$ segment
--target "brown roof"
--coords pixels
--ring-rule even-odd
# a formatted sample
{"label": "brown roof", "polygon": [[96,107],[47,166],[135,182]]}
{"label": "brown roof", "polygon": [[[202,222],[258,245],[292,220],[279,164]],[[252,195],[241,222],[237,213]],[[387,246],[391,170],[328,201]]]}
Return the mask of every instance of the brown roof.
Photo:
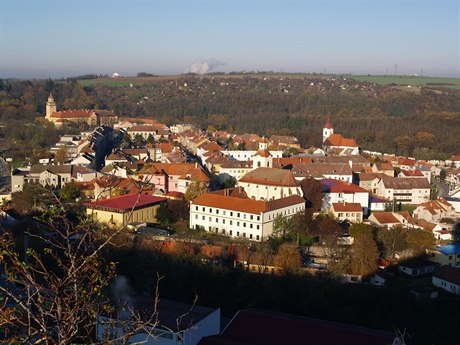
{"label": "brown roof", "polygon": [[258,150],[254,155],[254,156],[269,157],[271,156],[270,152],[266,149],[262,150]]}
{"label": "brown roof", "polygon": [[296,176],[305,177],[309,176],[316,177],[323,177],[326,175],[352,175],[352,171],[350,165],[346,163],[313,163],[309,164],[295,164],[292,169],[293,174]]}
{"label": "brown roof", "polygon": [[296,156],[292,157],[274,158],[273,159],[273,166],[280,167],[297,164],[308,163],[312,163],[312,158],[310,157],[301,157]]}
{"label": "brown roof", "polygon": [[244,175],[240,180],[240,182],[268,185],[290,187],[294,187],[298,186],[298,183],[295,179],[291,171],[283,169],[272,168],[268,168],[260,167]]}
{"label": "brown roof", "polygon": [[455,268],[448,265],[443,265],[437,268],[436,268],[433,274],[433,276],[438,278],[455,284],[460,285],[460,268]]}
{"label": "brown roof", "polygon": [[54,174],[71,174],[73,169],[73,165],[47,165],[35,164],[31,166],[29,174],[40,174],[45,171],[47,170]]}
{"label": "brown roof", "polygon": [[421,178],[405,178],[387,177],[389,178],[382,179],[383,183],[386,188],[395,189],[430,189],[430,185],[427,179]]}
{"label": "brown roof", "polygon": [[227,196],[225,194],[215,193],[206,193],[194,199],[191,203],[193,205],[207,206],[254,214],[258,214],[298,204],[303,204],[306,202],[300,196],[294,195],[284,198],[268,201],[263,201],[246,198]]}
{"label": "brown roof", "polygon": [[221,146],[214,142],[205,142],[198,147],[201,149],[207,151],[223,151],[223,149]]}
{"label": "brown roof", "polygon": [[396,224],[401,222],[394,216],[392,212],[375,212],[371,214],[375,217],[375,219],[381,224]]}
{"label": "brown roof", "polygon": [[221,168],[227,169],[232,168],[252,168],[253,164],[253,162],[251,161],[243,161],[233,160],[229,160],[228,162],[221,165]]}
{"label": "brown roof", "polygon": [[332,203],[332,206],[335,212],[361,212],[363,211],[361,205],[358,203]]}
{"label": "brown roof", "polygon": [[354,184],[345,182],[340,180],[330,179],[322,179],[321,182],[323,189],[323,193],[368,193],[368,191]]}
{"label": "brown roof", "polygon": [[394,171],[394,168],[392,164],[391,163],[383,162],[378,162],[376,163],[375,164],[377,169],[381,171]]}

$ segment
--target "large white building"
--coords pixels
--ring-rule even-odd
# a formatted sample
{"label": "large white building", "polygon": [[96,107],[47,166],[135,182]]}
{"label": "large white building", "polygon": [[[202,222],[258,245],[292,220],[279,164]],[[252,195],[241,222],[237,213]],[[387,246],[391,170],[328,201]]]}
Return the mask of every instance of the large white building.
{"label": "large white building", "polygon": [[430,185],[427,179],[423,178],[399,178],[385,177],[380,180],[377,185],[377,195],[381,196],[388,200],[402,203],[403,204],[419,204],[427,202],[430,200]]}
{"label": "large white building", "polygon": [[294,195],[302,196],[302,192],[299,181],[298,183],[290,170],[264,167],[260,167],[243,176],[238,182],[238,186],[243,187],[249,198],[257,200],[272,200],[286,197]]}
{"label": "large white building", "polygon": [[244,238],[251,240],[259,241],[271,235],[273,230],[273,221],[279,215],[289,217],[299,212],[303,212],[305,208],[305,200],[298,195],[293,195],[271,201],[254,200],[247,197],[242,188],[236,188],[234,189],[227,189],[211,193],[204,194],[194,199],[190,204],[190,228],[196,229],[202,228],[207,231],[235,237]]}

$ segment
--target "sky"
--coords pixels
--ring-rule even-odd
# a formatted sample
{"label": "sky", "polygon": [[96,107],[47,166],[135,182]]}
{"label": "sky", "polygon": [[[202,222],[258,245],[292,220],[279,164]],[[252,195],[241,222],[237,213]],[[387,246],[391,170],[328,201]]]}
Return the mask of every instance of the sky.
{"label": "sky", "polygon": [[192,72],[269,71],[282,72],[413,75],[460,77],[460,0],[359,0],[355,1],[337,0],[144,0],[0,0],[0,78],[60,78],[92,73],[110,75],[115,72],[123,76],[145,72],[162,75]]}

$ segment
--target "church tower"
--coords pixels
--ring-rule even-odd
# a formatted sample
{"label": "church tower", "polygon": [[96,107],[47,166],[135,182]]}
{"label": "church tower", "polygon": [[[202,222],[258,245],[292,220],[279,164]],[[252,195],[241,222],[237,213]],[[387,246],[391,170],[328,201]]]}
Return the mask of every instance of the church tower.
{"label": "church tower", "polygon": [[334,131],[331,123],[330,120],[329,115],[323,129],[323,143],[325,142],[328,137],[334,133]]}
{"label": "church tower", "polygon": [[265,167],[272,168],[273,166],[273,158],[268,149],[268,140],[264,138],[263,139],[259,144],[259,149],[254,155],[252,158],[253,160],[253,169],[257,169],[259,167]]}
{"label": "church tower", "polygon": [[51,121],[51,114],[57,111],[56,103],[55,102],[53,97],[51,93],[49,94],[48,100],[46,104],[46,114],[45,118]]}

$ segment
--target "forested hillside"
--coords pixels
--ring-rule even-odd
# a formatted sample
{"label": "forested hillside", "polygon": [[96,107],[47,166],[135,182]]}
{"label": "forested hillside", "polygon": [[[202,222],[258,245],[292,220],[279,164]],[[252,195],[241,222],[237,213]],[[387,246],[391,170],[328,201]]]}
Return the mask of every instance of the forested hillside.
{"label": "forested hillside", "polygon": [[[460,91],[436,86],[404,88],[356,81],[348,77],[302,76],[284,76],[275,74],[268,76],[223,75],[156,77],[84,80],[77,82],[74,78],[63,81],[0,81],[0,120],[4,125],[1,136],[4,140],[2,146],[28,138],[35,138],[35,130],[42,132],[50,129],[33,121],[37,117],[43,117],[45,104],[49,92],[53,93],[59,109],[100,108],[113,110],[121,116],[138,117],[153,117],[169,125],[183,122],[195,124],[202,128],[212,127],[239,133],[250,132],[267,135],[275,133],[296,135],[304,146],[320,145],[322,128],[327,116],[331,118],[335,131],[346,136],[354,137],[363,149],[390,152],[424,158],[444,158],[458,153],[458,139],[460,135]],[[49,132],[47,138],[42,140],[41,145],[48,144],[53,136]],[[35,123],[34,127],[17,125],[26,123]]]}

